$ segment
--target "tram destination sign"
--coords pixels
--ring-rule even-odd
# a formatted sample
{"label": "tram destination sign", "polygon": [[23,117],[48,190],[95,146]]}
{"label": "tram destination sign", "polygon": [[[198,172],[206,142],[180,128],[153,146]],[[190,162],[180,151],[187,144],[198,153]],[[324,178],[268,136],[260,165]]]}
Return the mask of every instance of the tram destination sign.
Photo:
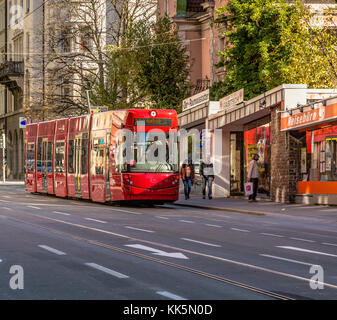
{"label": "tram destination sign", "polygon": [[206,90],[188,98],[184,100],[183,99],[182,111],[185,111],[192,108],[204,103],[208,103],[210,99],[209,94],[209,89]]}

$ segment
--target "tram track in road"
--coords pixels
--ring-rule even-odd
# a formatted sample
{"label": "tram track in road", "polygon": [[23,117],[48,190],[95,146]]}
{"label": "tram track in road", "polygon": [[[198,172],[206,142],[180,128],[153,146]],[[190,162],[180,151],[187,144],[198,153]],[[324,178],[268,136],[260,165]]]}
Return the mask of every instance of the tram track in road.
{"label": "tram track in road", "polygon": [[[248,290],[257,294],[279,300],[294,300],[293,298],[249,285],[213,274],[193,268],[172,262],[163,260],[158,258],[149,256],[144,254],[135,252],[127,249],[117,247],[94,240],[92,240],[76,235],[66,232],[57,230],[50,227],[43,226],[30,222],[25,221],[17,218],[0,215],[3,218],[24,224],[28,226],[36,228],[53,233],[66,238],[74,240],[81,241],[94,246],[104,248],[112,251],[121,253],[140,258],[141,259],[153,262],[183,271],[191,273],[195,275],[220,282],[224,284],[228,284],[237,287]],[[132,237],[124,236],[130,239]],[[140,241],[145,241],[138,239],[134,239]]]}

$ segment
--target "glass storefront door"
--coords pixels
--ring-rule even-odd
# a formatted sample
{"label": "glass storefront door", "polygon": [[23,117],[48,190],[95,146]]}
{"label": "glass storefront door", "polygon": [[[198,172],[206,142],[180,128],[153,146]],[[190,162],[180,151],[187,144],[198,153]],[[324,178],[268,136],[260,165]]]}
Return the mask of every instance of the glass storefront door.
{"label": "glass storefront door", "polygon": [[271,133],[270,126],[270,121],[269,123],[244,131],[244,144],[245,148],[244,157],[244,180],[246,183],[247,179],[249,162],[252,160],[254,154],[259,154],[259,159],[258,164],[260,173],[259,178],[258,189],[258,193],[263,194],[269,196],[270,190],[270,131]]}

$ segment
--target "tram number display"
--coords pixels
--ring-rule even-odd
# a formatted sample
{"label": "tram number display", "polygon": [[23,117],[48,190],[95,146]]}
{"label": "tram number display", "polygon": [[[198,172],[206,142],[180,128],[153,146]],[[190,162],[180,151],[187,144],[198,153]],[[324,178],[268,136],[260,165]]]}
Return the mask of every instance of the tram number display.
{"label": "tram number display", "polygon": [[172,119],[166,118],[138,118],[134,119],[134,125],[137,126],[142,126],[159,127],[171,127],[172,125]]}

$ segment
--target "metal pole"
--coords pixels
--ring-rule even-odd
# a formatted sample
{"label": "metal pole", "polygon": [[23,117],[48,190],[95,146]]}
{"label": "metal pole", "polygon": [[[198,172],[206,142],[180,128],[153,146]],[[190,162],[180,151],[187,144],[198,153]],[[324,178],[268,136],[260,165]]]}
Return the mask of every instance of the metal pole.
{"label": "metal pole", "polygon": [[86,90],[87,97],[87,101],[89,110],[90,113],[90,107],[91,109],[90,104],[90,100],[89,91],[92,91],[90,90]]}
{"label": "metal pole", "polygon": [[3,144],[3,162],[2,160],[3,168],[3,183],[7,182],[6,181],[6,167],[5,158],[6,142],[6,138],[5,133],[2,134]]}

